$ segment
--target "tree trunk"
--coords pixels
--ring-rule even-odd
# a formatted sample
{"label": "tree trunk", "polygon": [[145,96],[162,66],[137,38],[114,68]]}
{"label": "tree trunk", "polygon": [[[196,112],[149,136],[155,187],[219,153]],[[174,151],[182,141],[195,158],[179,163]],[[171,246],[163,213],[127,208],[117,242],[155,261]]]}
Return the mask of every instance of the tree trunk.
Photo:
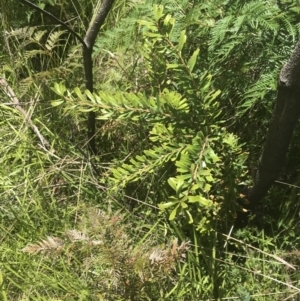
{"label": "tree trunk", "polygon": [[[64,22],[48,12],[27,0],[19,0],[29,6],[33,8],[56,21],[66,29],[78,39],[82,43],[83,47],[84,68],[85,72],[86,89],[93,93],[93,64],[92,55],[93,47],[95,43],[97,35],[107,16],[112,7],[114,0],[103,0],[100,7],[98,11],[94,16],[88,30],[83,40],[76,32],[75,32]],[[95,123],[96,115],[94,111],[89,112],[87,125],[88,131],[88,142],[90,149],[93,154],[97,153],[96,147],[95,136],[96,132],[95,127]]]}
{"label": "tree trunk", "polygon": [[247,193],[247,197],[250,202],[250,206],[251,208],[255,207],[266,194],[278,176],[285,163],[286,156],[293,132],[300,115],[300,40],[296,46],[289,60],[281,70],[279,78],[276,105],[273,112],[273,116],[270,125],[269,131],[259,163],[253,187],[248,189]]}

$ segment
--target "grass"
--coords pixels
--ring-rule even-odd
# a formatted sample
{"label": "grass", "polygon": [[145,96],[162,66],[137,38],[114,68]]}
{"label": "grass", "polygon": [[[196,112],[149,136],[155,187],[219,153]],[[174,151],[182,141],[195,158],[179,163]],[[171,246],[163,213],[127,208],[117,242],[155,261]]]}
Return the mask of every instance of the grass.
{"label": "grass", "polygon": [[[220,300],[271,300],[282,300],[298,296],[299,292],[299,276],[293,263],[298,264],[296,251],[287,252],[287,243],[274,234],[268,236],[262,231],[247,229],[225,237],[228,245],[223,249],[219,247],[221,233],[217,235],[213,234],[209,245],[203,245],[200,239],[193,239],[199,243],[186,245],[184,241],[186,234],[174,224],[169,224],[163,215],[156,217],[150,213],[149,218],[142,217],[139,213],[154,210],[144,202],[139,210],[135,209],[136,214],[128,210],[123,196],[110,196],[97,179],[90,164],[82,154],[68,148],[68,152],[63,152],[62,142],[52,145],[55,152],[42,150],[37,147],[38,142],[20,115],[11,110],[5,110],[3,114],[1,128],[2,133],[1,164],[1,235],[0,239],[1,269],[1,292],[3,300],[189,300],[213,300],[217,294]],[[228,251],[229,245],[234,245],[234,252]],[[55,137],[55,133],[50,133],[48,137]],[[195,231],[195,237],[200,235]]]}
{"label": "grass", "polygon": [[[1,88],[0,138],[0,300],[24,301],[29,300],[109,300],[180,300],[237,300],[242,301],[299,300],[300,277],[298,271],[300,246],[296,200],[298,200],[297,184],[288,194],[282,194],[279,189],[274,189],[266,200],[265,206],[272,210],[261,218],[267,226],[265,230],[258,230],[254,219],[248,228],[222,234],[218,230],[219,217],[212,216],[215,228],[206,231],[181,224],[181,216],[172,221],[157,208],[158,196],[164,196],[165,192],[149,190],[146,182],[141,182],[120,192],[111,191],[109,177],[110,167],[127,157],[128,153],[142,151],[150,145],[148,132],[137,133],[137,124],[132,126],[124,122],[108,122],[101,128],[99,141],[105,154],[92,159],[85,150],[86,140],[84,116],[75,109],[68,115],[62,110],[50,106],[50,102],[55,96],[50,89],[53,82],[64,81],[71,85],[82,85],[82,66],[78,63],[80,52],[75,46],[76,57],[69,58],[70,68],[61,78],[60,59],[50,60],[49,54],[39,61],[39,68],[50,72],[32,75],[35,59],[23,61],[20,40],[7,38],[11,48],[3,56],[5,62],[1,65],[5,79],[11,86],[27,114],[23,114],[12,105],[14,98]],[[102,51],[99,43],[96,71],[99,87],[117,88],[117,83],[129,90],[133,90],[132,78],[124,73],[123,63],[131,70],[136,82],[145,75],[144,58],[140,58],[137,50],[118,48],[119,58],[115,61]],[[106,26],[113,29],[114,23],[141,1],[119,1]],[[32,132],[33,124],[49,142],[50,147],[43,146],[36,132]],[[63,47],[62,57],[68,57],[67,47]],[[87,10],[86,2],[80,2],[82,11]],[[143,199],[136,197],[138,190],[142,191]],[[87,22],[78,16],[78,25]]]}

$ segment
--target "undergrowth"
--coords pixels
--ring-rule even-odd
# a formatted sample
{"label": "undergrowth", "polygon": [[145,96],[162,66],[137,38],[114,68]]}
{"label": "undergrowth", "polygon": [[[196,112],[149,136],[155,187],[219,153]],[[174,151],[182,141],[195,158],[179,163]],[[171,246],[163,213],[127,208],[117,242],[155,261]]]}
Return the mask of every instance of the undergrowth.
{"label": "undergrowth", "polygon": [[[33,11],[10,2],[6,8],[1,1],[4,13],[13,7],[17,10],[9,18],[0,13],[2,29],[0,84],[1,105],[0,119],[0,229],[0,300],[241,300],[298,300],[300,279],[297,271],[299,253],[298,180],[287,168],[273,189],[261,204],[261,210],[253,213],[247,226],[241,229],[234,228],[235,219],[246,203],[242,187],[252,185],[250,171],[257,158],[268,122],[276,89],[276,79],[282,63],[288,56],[298,36],[298,8],[292,2],[283,8],[274,1],[171,1],[120,1],[116,2],[102,29],[93,53],[94,63],[95,93],[84,91],[82,51],[71,36]],[[97,3],[78,0],[74,2],[57,1],[40,1],[40,5],[69,22],[79,32],[84,32]],[[94,111],[97,117],[99,154],[91,157],[86,146],[86,112]],[[291,148],[293,172],[298,171],[296,140]],[[290,178],[293,182],[284,191],[281,185]],[[18,20],[23,8],[28,20]]]}

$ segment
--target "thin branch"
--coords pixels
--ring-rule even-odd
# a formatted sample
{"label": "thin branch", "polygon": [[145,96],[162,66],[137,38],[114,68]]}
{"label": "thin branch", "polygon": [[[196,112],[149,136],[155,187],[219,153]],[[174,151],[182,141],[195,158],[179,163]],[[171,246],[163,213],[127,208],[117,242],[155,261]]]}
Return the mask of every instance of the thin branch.
{"label": "thin branch", "polygon": [[14,105],[17,110],[24,116],[25,120],[33,131],[37,136],[41,142],[43,147],[46,149],[50,149],[50,144],[43,136],[40,132],[38,128],[34,125],[28,113],[22,108],[19,100],[13,90],[4,78],[0,77],[0,85],[2,88],[5,94],[11,99],[12,103],[11,105]]}
{"label": "thin branch", "polygon": [[38,11],[39,11],[43,14],[49,16],[49,17],[57,22],[63,27],[71,33],[82,43],[83,47],[86,47],[86,45],[83,39],[73,30],[64,22],[59,19],[49,12],[42,9],[36,5],[30,2],[31,1],[23,0],[19,0],[23,3],[26,4],[31,7]]}

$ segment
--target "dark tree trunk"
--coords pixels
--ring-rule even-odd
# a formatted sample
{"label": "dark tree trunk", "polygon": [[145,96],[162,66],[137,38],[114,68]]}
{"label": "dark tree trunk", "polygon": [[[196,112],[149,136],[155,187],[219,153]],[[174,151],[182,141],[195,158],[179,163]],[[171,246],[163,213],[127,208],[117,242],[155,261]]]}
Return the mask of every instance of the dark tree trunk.
{"label": "dark tree trunk", "polygon": [[[112,7],[114,0],[103,0],[101,5],[98,11],[95,16],[92,20],[88,30],[83,40],[76,32],[75,32],[64,22],[60,20],[56,17],[50,13],[42,9],[36,5],[27,0],[19,0],[23,3],[41,12],[45,15],[51,18],[60,24],[78,39],[82,43],[83,47],[84,68],[85,72],[86,89],[93,93],[93,66],[92,55],[93,47],[100,29],[104,22],[108,14]],[[96,154],[95,132],[95,122],[96,116],[95,112],[89,112],[87,125],[88,131],[88,142],[90,149],[93,154]]]}
{"label": "dark tree trunk", "polygon": [[[92,53],[94,44],[99,31],[105,20],[113,4],[114,0],[103,0],[100,8],[96,15],[93,19],[84,39],[83,53],[84,59],[84,64],[86,83],[86,88],[91,92],[93,92],[93,68]],[[94,111],[89,112],[88,119],[88,131],[89,147],[93,154],[97,153],[95,140],[96,128],[95,123],[96,119],[96,115]]]}
{"label": "dark tree trunk", "polygon": [[259,163],[253,187],[248,189],[247,193],[247,197],[250,202],[251,208],[255,207],[266,194],[278,176],[285,163],[286,156],[293,132],[300,115],[300,40],[296,46],[289,60],[281,70],[278,85],[277,99],[267,137]]}

